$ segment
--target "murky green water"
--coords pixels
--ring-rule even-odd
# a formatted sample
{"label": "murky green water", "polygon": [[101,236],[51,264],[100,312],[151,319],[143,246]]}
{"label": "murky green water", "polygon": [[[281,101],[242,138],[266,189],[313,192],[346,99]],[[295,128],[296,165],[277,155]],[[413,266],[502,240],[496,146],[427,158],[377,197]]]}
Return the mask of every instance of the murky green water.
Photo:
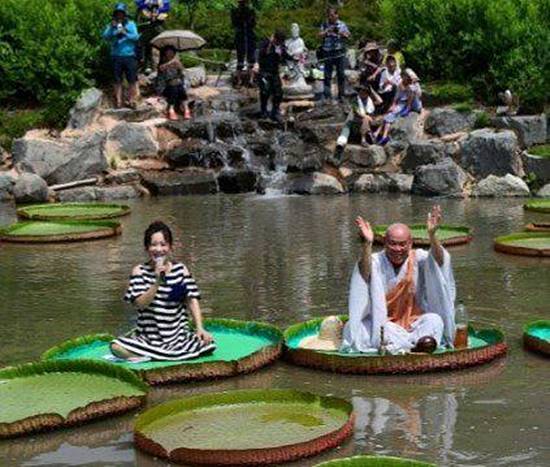
{"label": "murky green water", "polygon": [[[0,366],[34,360],[47,348],[67,338],[99,331],[120,332],[127,330],[133,313],[120,301],[132,266],[143,259],[142,232],[151,219],[163,218],[179,226],[177,253],[192,269],[203,292],[202,308],[208,316],[263,320],[282,326],[312,317],[346,311],[347,280],[359,247],[352,219],[359,213],[380,224],[395,221],[422,222],[432,201],[424,198],[373,196],[281,197],[234,196],[177,197],[135,202],[131,216],[122,219],[125,228],[121,237],[93,242],[62,245],[0,245]],[[523,212],[521,200],[442,201],[446,223],[473,226],[475,242],[451,250],[459,292],[476,323],[502,327],[511,346],[508,358],[483,367],[460,372],[400,377],[345,376],[293,367],[281,362],[257,373],[226,380],[153,389],[151,404],[186,395],[221,390],[264,387],[294,388],[351,399],[358,414],[354,438],[339,449],[293,465],[312,465],[323,460],[363,453],[380,453],[423,459],[443,465],[492,466],[550,466],[550,421],[550,361],[523,351],[519,342],[524,321],[550,317],[550,260],[503,255],[492,251],[492,237],[519,230],[525,223],[546,219],[544,214]],[[158,466],[163,464],[133,450],[131,433],[134,413],[70,430],[0,443],[0,465]],[[14,220],[14,211],[0,205],[0,226]]]}

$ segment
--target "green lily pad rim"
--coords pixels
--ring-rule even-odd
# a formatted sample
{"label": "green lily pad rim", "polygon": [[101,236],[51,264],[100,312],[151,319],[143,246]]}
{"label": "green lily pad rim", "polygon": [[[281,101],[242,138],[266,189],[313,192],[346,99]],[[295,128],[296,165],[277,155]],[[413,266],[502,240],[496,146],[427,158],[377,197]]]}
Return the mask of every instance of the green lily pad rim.
{"label": "green lily pad rim", "polygon": [[[19,209],[16,212],[18,216],[24,219],[33,220],[51,221],[66,220],[80,221],[83,220],[97,220],[114,218],[124,216],[130,214],[131,209],[128,205],[109,203],[80,203],[75,202],[71,203],[53,203],[29,205]],[[64,215],[57,215],[32,214],[33,210],[50,208],[53,209],[60,207],[79,207],[77,208],[87,207],[93,210],[95,207],[108,208],[112,208],[116,212],[99,216],[89,215],[78,216]]]}
{"label": "green lily pad rim", "polygon": [[404,458],[389,456],[372,456],[359,456],[337,459],[317,464],[313,467],[436,467],[436,464]]}
{"label": "green lily pad rim", "polygon": [[[445,224],[441,224],[438,230],[445,230],[449,231],[450,230],[459,232],[463,235],[470,235],[472,230],[470,227]],[[380,225],[374,225],[374,231],[379,234],[383,235],[389,226],[391,224],[384,224]],[[415,229],[426,229],[426,224],[412,224],[407,226],[412,230]]]}
{"label": "green lily pad rim", "polygon": [[534,320],[536,321],[531,321],[527,323],[523,326],[523,332],[531,337],[542,340],[544,340],[532,335],[532,332],[536,329],[543,328],[547,329],[550,328],[550,320]]}
{"label": "green lily pad rim", "polygon": [[[90,233],[94,230],[109,229],[115,230],[120,228],[121,224],[117,221],[99,220],[83,220],[75,221],[62,220],[58,221],[47,222],[50,224],[71,225],[90,225]],[[0,230],[0,236],[13,237],[18,237],[23,238],[27,236],[23,235],[14,235],[13,231],[28,225],[32,225],[37,222],[32,221],[25,221],[21,222],[17,222],[7,227]],[[53,236],[58,234],[47,234],[43,237]],[[40,234],[33,234],[32,237],[41,236]],[[96,226],[96,229],[91,228]]]}
{"label": "green lily pad rim", "polygon": [[[272,345],[276,345],[283,342],[283,334],[281,330],[273,325],[265,323],[253,321],[246,321],[222,318],[208,318],[204,320],[204,324],[207,329],[216,326],[239,330],[245,330],[266,336],[272,341]],[[54,359],[60,355],[74,348],[97,341],[111,342],[116,337],[107,333],[99,333],[79,337],[67,340],[45,351],[41,356],[41,360],[45,361]],[[195,364],[200,365],[208,365],[202,362]],[[190,362],[186,365],[194,364]],[[141,370],[146,372],[149,370]]]}
{"label": "green lily pad rim", "polygon": [[134,431],[139,432],[155,421],[182,411],[221,405],[225,405],[255,402],[280,402],[318,404],[324,408],[335,409],[345,413],[349,418],[354,410],[351,403],[343,399],[326,396],[321,396],[303,391],[280,389],[246,389],[204,394],[170,401],[156,406],[142,413],[136,420]]}
{"label": "green lily pad rim", "polygon": [[35,376],[43,374],[65,372],[70,373],[74,372],[81,373],[98,374],[116,378],[132,385],[142,391],[145,395],[149,390],[148,386],[136,375],[132,371],[104,362],[99,362],[91,360],[56,360],[54,361],[47,361],[33,362],[4,368],[0,369],[0,379],[4,379],[8,380],[17,378]]}
{"label": "green lily pad rim", "polygon": [[[290,350],[296,350],[289,347],[288,343],[291,339],[307,330],[318,329],[322,321],[327,317],[317,317],[304,322],[295,324],[288,327],[284,332],[285,346]],[[499,328],[476,329],[470,325],[468,329],[468,333],[487,342],[488,345],[498,344],[504,342],[504,334]],[[344,323],[348,321],[348,315],[339,315],[339,317]],[[400,357],[405,357],[409,356],[416,359],[420,354],[408,354],[406,355],[400,355]],[[382,358],[392,358],[392,355],[387,355]],[[453,353],[460,352],[463,350],[453,350]],[[310,350],[314,352],[324,353],[321,351]],[[464,349],[465,351],[470,349]],[[346,358],[344,355],[342,358]]]}
{"label": "green lily pad rim", "polygon": [[539,199],[535,199],[527,202],[523,206],[525,210],[544,213],[550,213],[550,198],[543,198]]}
{"label": "green lily pad rim", "polygon": [[[453,246],[468,243],[472,240],[472,230],[470,227],[444,224],[439,227],[439,231],[449,231],[456,232],[456,235],[445,239],[440,239],[440,243],[445,246]],[[383,243],[386,231],[390,224],[374,225],[374,232],[375,236],[374,241],[377,243]],[[421,237],[415,236],[413,231],[413,243],[418,246],[429,246],[430,243],[428,237]],[[408,226],[411,230],[418,229],[426,229],[425,224],[412,224]]]}
{"label": "green lily pad rim", "polygon": [[[511,241],[527,239],[540,238],[548,238],[550,242],[550,232],[519,232],[497,237],[494,239],[495,243],[505,244]],[[531,247],[525,247],[528,248],[533,248]]]}

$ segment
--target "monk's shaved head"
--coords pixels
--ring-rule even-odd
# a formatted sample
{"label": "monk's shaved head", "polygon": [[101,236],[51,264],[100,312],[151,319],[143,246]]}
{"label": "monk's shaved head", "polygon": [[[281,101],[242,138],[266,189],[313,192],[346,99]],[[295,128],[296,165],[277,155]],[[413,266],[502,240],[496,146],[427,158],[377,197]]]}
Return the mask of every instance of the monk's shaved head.
{"label": "monk's shaved head", "polygon": [[402,223],[395,223],[390,225],[387,229],[386,233],[386,237],[397,238],[403,240],[407,240],[412,237],[412,235],[409,227]]}
{"label": "monk's shaved head", "polygon": [[385,239],[385,252],[391,263],[395,266],[401,266],[407,258],[412,247],[412,234],[409,227],[407,225],[400,223],[396,223],[389,226],[386,232]]}

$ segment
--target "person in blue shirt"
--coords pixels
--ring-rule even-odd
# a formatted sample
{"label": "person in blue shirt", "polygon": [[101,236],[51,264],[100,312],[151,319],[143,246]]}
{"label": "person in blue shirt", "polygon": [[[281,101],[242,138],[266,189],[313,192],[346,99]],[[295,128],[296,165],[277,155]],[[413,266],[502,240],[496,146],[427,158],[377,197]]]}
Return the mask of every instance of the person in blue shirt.
{"label": "person in blue shirt", "polygon": [[344,99],[345,83],[345,68],[344,70],[346,50],[345,41],[350,36],[350,32],[346,24],[339,19],[337,9],[330,6],[327,10],[327,21],[322,24],[319,34],[322,40],[322,47],[324,66],[324,97],[330,99],[332,95],[331,90],[332,77],[334,68],[336,69],[338,88],[338,97],[340,101]]}
{"label": "person in blue shirt", "polygon": [[113,65],[114,79],[115,106],[119,109],[122,105],[122,85],[123,77],[125,77],[128,83],[128,106],[135,107],[138,94],[137,79],[137,68],[136,45],[139,39],[139,36],[135,22],[128,19],[128,12],[126,4],[118,2],[115,6],[111,23],[107,25],[102,35],[111,45],[111,56]]}
{"label": "person in blue shirt", "polygon": [[146,74],[150,74],[154,67],[151,40],[164,31],[165,27],[165,22],[168,16],[170,9],[170,0],[135,0],[137,13],[136,20],[139,26],[141,36],[140,41],[143,52],[143,68]]}

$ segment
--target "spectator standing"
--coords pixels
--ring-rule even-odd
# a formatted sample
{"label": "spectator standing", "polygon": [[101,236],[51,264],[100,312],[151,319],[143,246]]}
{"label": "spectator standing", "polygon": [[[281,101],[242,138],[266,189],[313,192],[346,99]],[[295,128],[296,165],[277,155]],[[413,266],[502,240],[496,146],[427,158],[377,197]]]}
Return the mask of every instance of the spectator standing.
{"label": "spectator standing", "polygon": [[256,62],[256,39],[254,29],[256,25],[256,14],[253,8],[248,5],[248,0],[239,0],[238,6],[231,10],[231,20],[235,35],[235,45],[237,53],[237,83],[240,87],[243,81],[243,71],[245,58],[248,64],[247,71],[250,73]]}
{"label": "spectator standing", "polygon": [[140,45],[143,52],[143,68],[146,74],[150,74],[154,67],[151,40],[159,34],[164,31],[165,22],[168,16],[170,9],[170,4],[169,0],[136,0],[137,16],[137,21],[141,35]]}
{"label": "spectator standing", "polygon": [[324,63],[324,97],[328,99],[332,98],[331,86],[333,71],[336,69],[338,88],[338,97],[341,102],[344,98],[345,86],[345,76],[344,71],[346,56],[346,47],[345,40],[350,37],[350,32],[346,24],[339,19],[337,9],[333,7],[327,8],[327,21],[322,24],[319,35],[322,39],[322,52]]}
{"label": "spectator standing", "polygon": [[127,5],[123,3],[117,3],[114,9],[111,23],[105,27],[102,36],[111,44],[111,56],[114,75],[114,82],[115,106],[119,109],[122,105],[122,85],[124,76],[128,83],[128,106],[135,107],[138,94],[137,79],[137,69],[136,46],[139,36],[135,22],[128,19],[128,14]]}

